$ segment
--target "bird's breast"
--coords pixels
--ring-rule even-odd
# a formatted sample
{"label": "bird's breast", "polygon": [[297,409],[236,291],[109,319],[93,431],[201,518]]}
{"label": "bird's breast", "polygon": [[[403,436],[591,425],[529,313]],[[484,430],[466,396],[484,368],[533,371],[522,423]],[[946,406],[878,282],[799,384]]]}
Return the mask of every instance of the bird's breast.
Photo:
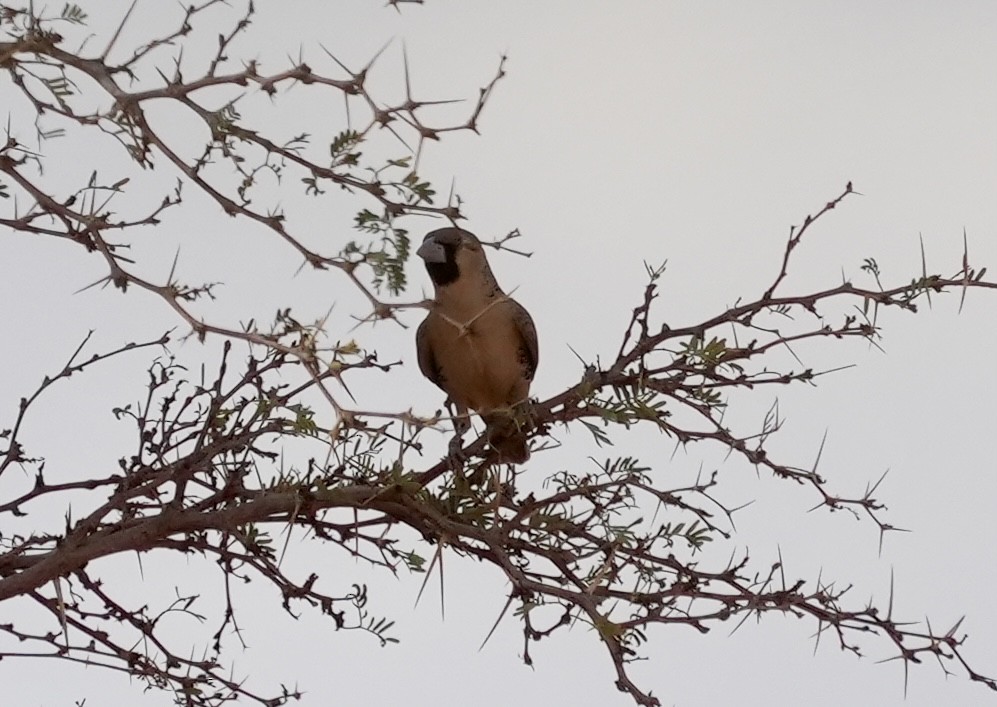
{"label": "bird's breast", "polygon": [[458,320],[448,321],[442,317],[434,316],[433,327],[433,348],[440,370],[444,389],[457,404],[482,412],[511,406],[524,400],[528,396],[529,382],[523,371],[521,351],[523,346],[520,334],[507,310],[499,305],[481,315],[462,329]]}

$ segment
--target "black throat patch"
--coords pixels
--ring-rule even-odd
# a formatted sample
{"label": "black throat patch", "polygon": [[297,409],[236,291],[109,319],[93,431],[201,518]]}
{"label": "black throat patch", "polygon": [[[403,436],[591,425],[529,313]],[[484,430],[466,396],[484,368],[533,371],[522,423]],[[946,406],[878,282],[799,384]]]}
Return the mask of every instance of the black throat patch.
{"label": "black throat patch", "polygon": [[443,246],[446,256],[445,261],[441,263],[429,262],[426,263],[426,269],[435,286],[446,286],[456,281],[460,275],[460,271],[456,262],[456,248],[454,244],[446,243]]}

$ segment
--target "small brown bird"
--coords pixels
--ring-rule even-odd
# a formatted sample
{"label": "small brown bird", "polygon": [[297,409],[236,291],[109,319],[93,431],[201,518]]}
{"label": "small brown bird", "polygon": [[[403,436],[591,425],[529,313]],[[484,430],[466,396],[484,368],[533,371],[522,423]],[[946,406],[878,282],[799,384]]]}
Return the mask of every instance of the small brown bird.
{"label": "small brown bird", "polygon": [[480,414],[486,425],[487,440],[503,462],[523,463],[530,457],[524,427],[530,385],[538,365],[538,341],[535,326],[528,312],[500,288],[490,268],[481,243],[471,232],[457,228],[444,228],[428,233],[417,253],[424,260],[435,289],[435,298],[429,313],[418,329],[416,339],[419,366],[423,374],[446,393],[457,410],[455,446],[451,451],[459,449],[461,435],[469,426],[466,416],[469,408]]}

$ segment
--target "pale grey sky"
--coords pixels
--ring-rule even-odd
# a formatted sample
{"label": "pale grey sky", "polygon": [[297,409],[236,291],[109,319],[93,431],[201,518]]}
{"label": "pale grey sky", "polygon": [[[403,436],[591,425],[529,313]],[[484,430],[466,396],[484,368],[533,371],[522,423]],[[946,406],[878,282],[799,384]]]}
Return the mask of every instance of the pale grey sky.
{"label": "pale grey sky", "polygon": [[[473,231],[486,238],[519,227],[533,256],[493,255],[493,269],[534,315],[543,356],[534,392],[544,398],[578,379],[581,369],[568,345],[587,358],[612,356],[643,286],[644,262],[668,261],[660,309],[672,325],[688,324],[764,289],[776,272],[789,228],[853,182],[858,192],[814,229],[799,251],[786,288],[811,292],[859,276],[863,257],[876,257],[887,280],[906,282],[920,271],[919,233],[931,267],[951,276],[960,269],[964,228],[973,264],[997,266],[997,8],[994,2],[450,2],[434,0],[396,12],[366,0],[259,2],[254,28],[230,52],[276,70],[300,50],[317,71],[334,72],[319,44],[356,67],[393,39],[370,79],[387,100],[400,96],[401,46],[407,47],[416,98],[472,97],[508,52],[507,78],[500,83],[481,121],[482,136],[454,135],[428,147],[421,171],[443,192],[454,178]],[[755,504],[738,513],[735,541],[718,554],[748,550],[762,572],[782,553],[790,576],[852,584],[851,602],[886,601],[894,574],[896,616],[947,628],[965,614],[966,655],[984,674],[997,674],[997,609],[994,604],[997,474],[994,405],[997,298],[972,291],[960,316],[957,296],[942,296],[923,314],[882,313],[885,354],[857,343],[803,349],[814,367],[859,366],[820,379],[820,386],[779,391],[786,427],[770,447],[789,463],[807,465],[828,431],[821,467],[834,490],[855,495],[891,469],[879,491],[890,522],[913,532],[888,535],[880,558],[875,525],[818,509],[813,493],[724,459],[723,449],[693,448],[671,460],[672,442],[645,434],[637,451],[665,475],[721,467],[725,501]],[[366,636],[337,633],[315,616],[288,621],[270,590],[248,587],[241,619],[251,649],[233,652],[236,672],[264,692],[283,680],[306,689],[305,705],[627,705],[597,638],[581,627],[532,646],[535,668],[522,666],[520,625],[509,616],[483,651],[477,648],[504,604],[506,586],[497,573],[450,555],[446,562],[447,618],[441,622],[435,586],[412,611],[421,576],[389,578],[312,544],[291,547],[288,565],[370,584],[372,612],[395,617],[400,644],[383,649]],[[679,629],[651,631],[647,660],[633,674],[667,705],[969,705],[990,703],[995,696],[960,673],[947,678],[935,663],[912,667],[905,700],[903,665],[875,663],[892,655],[885,640],[865,641],[866,660],[842,653],[828,634],[814,656],[814,624],[769,615],[732,635],[721,625],[705,637]],[[103,347],[154,335],[180,323],[162,303],[139,292],[76,291],[103,275],[102,263],[75,248],[0,231],[0,288],[5,336],[0,339],[0,428],[36,379],[57,369],[89,328]],[[189,189],[188,210],[134,245],[154,277],[165,278],[178,243],[183,277],[224,281],[218,300],[198,309],[208,319],[232,325],[292,304],[303,319],[320,317],[335,302],[329,327],[347,328],[363,303],[340,274],[301,272],[295,255],[269,233],[223,215]],[[55,474],[105,468],[129,447],[131,436],[108,410],[142,394],[144,358],[62,385],[26,433]],[[18,705],[169,705],[168,695],[146,694],[119,675],[54,662],[2,661],[0,681]],[[354,332],[363,345],[407,364],[390,379],[353,392],[371,409],[432,411],[442,401],[414,367],[412,331],[384,325]],[[341,128],[342,102],[296,91],[276,101],[247,95],[242,113],[279,136],[307,131],[327,137]],[[336,244],[352,238],[352,213],[369,203],[337,194],[306,200],[294,178],[276,196],[309,243]],[[218,583],[198,585],[198,566],[167,557],[140,577],[133,558],[118,558],[104,570],[151,600],[202,590],[208,613]],[[78,186],[98,163],[111,175],[132,173],[103,143],[66,141],[49,144],[55,189]],[[180,16],[176,4],[142,0],[120,46],[153,36]],[[539,477],[599,451],[577,432],[557,455],[536,455],[525,472]],[[128,2],[80,2],[92,16],[90,49],[99,52]],[[138,174],[128,199],[155,203],[176,176]],[[178,140],[202,139],[197,126],[162,115],[163,127]],[[202,52],[237,12],[218,11],[205,23]],[[744,420],[759,420],[773,398],[770,390],[745,403]],[[190,341],[175,350],[186,361],[212,360],[202,346]],[[22,106],[9,109],[20,138],[33,134]],[[430,286],[418,263],[411,264],[412,296]],[[0,105],[9,106],[10,84],[0,78]],[[197,45],[188,45],[184,59],[197,71]],[[178,622],[177,631],[213,631]]]}

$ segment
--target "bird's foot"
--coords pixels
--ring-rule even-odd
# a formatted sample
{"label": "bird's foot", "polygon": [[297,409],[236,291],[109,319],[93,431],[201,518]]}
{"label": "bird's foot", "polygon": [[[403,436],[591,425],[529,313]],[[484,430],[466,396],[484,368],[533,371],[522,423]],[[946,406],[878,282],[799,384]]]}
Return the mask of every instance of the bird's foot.
{"label": "bird's foot", "polygon": [[447,460],[452,471],[459,473],[463,473],[464,466],[468,459],[467,455],[463,452],[463,441],[461,435],[455,435],[451,440],[448,446],[448,451]]}

